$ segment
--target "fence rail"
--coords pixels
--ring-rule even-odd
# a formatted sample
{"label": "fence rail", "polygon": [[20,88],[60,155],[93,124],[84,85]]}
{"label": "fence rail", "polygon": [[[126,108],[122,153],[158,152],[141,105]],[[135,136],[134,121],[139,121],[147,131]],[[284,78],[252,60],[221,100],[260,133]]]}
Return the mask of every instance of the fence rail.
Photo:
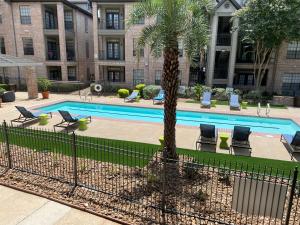
{"label": "fence rail", "polygon": [[83,187],[91,191],[104,194],[98,202],[103,202],[114,209],[139,218],[146,223],[146,221],[157,224],[199,224],[205,221],[222,224],[275,224],[298,225],[300,221],[300,185],[297,168],[288,174],[280,171],[263,168],[257,170],[246,165],[241,166],[213,161],[205,164],[198,158],[184,155],[180,155],[178,160],[167,159],[156,147],[147,147],[120,142],[116,142],[95,138],[78,136],[74,134],[57,133],[34,129],[27,129],[9,126],[4,122],[0,127],[0,167],[21,171],[60,181],[73,187],[73,191],[78,187]]}

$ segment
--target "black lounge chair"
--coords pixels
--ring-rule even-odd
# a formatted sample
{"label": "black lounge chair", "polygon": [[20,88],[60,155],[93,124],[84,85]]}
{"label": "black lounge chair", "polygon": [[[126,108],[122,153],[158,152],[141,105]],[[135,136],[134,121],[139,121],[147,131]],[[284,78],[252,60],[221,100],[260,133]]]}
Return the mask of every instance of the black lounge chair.
{"label": "black lounge chair", "polygon": [[79,120],[84,118],[85,119],[89,119],[89,122],[91,122],[91,116],[79,115],[75,117],[72,116],[68,111],[58,110],[58,111],[63,118],[63,120],[59,123],[55,125],[54,126],[54,132],[56,127],[65,128],[68,133],[69,127],[70,127],[78,123]]}
{"label": "black lounge chair", "polygon": [[296,135],[291,135],[285,134],[281,135],[281,143],[284,140],[287,144],[291,151],[289,151],[291,155],[291,159],[293,159],[293,155],[296,153],[300,153],[300,131],[298,131],[294,134]]}
{"label": "black lounge chair", "polygon": [[248,127],[235,126],[232,135],[232,142],[230,148],[230,154],[232,154],[232,151],[234,147],[240,148],[244,148],[249,150],[249,156],[251,156],[252,150],[251,145],[250,147],[249,137],[251,133],[250,128]]}
{"label": "black lounge chair", "polygon": [[43,111],[36,112],[32,112],[28,110],[24,107],[20,106],[15,106],[20,113],[20,116],[18,118],[11,120],[11,125],[13,125],[13,123],[21,123],[23,127],[25,124],[26,123],[31,122],[39,119],[39,116],[42,114],[49,114],[52,119],[52,113],[50,112],[41,112]]}
{"label": "black lounge chair", "polygon": [[214,125],[202,124],[200,124],[200,134],[198,139],[196,142],[196,150],[200,148],[198,147],[202,144],[206,144],[217,145],[218,135],[217,129],[216,129]]}

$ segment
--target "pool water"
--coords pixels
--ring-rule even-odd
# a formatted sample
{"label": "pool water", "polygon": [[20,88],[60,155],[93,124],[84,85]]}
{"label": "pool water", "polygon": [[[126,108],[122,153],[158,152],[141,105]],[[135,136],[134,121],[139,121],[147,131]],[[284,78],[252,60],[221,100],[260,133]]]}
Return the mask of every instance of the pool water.
{"label": "pool water", "polygon": [[[234,126],[246,126],[251,127],[251,131],[272,134],[295,134],[296,131],[300,130],[300,126],[292,120],[288,119],[265,118],[250,116],[245,116],[222,114],[202,112],[183,111],[179,110],[177,112],[177,124],[181,125],[194,126],[198,127],[201,123],[214,125],[218,128],[229,129],[233,129]],[[85,103],[69,101],[66,101],[37,109],[46,112],[56,112],[59,110],[64,110],[68,111],[72,114],[76,115],[81,114],[79,115],[93,116],[105,118],[120,119],[138,121],[161,123],[163,122],[163,109],[158,109],[138,107],[110,105],[104,104]]]}

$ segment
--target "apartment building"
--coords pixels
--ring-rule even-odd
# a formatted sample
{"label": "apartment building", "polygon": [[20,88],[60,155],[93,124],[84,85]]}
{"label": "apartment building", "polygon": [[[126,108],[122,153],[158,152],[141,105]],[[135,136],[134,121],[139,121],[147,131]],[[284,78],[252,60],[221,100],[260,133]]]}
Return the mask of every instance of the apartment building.
{"label": "apartment building", "polygon": [[[58,81],[88,81],[94,72],[93,57],[93,39],[92,14],[66,0],[32,1],[34,0],[0,0],[0,45],[1,53],[20,57],[29,58],[39,62],[43,63],[43,66],[37,67],[37,75],[47,77],[51,80]],[[21,68],[10,69],[6,68],[0,71],[0,76],[9,78],[22,80],[24,73]]]}
{"label": "apartment building", "polygon": [[[138,53],[136,48],[137,40],[144,26],[150,24],[152,19],[146,18],[138,22],[133,26],[128,28],[126,23],[133,5],[135,1],[125,0],[127,1],[117,0],[92,0],[94,36],[94,48],[95,70],[95,80],[103,83],[107,83],[111,85],[132,87],[140,83],[151,84],[155,84],[159,85],[161,80],[163,64],[163,58],[154,58],[147,46]],[[181,85],[188,85],[189,69],[189,65],[181,47],[180,64],[180,81]],[[138,55],[140,55],[140,59],[138,61]]]}

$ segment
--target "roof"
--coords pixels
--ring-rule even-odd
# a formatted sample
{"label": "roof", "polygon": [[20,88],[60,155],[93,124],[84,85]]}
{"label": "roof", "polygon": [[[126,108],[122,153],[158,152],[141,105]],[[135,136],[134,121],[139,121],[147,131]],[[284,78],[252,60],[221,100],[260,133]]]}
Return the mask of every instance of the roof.
{"label": "roof", "polygon": [[221,6],[227,1],[231,2],[233,6],[237,9],[241,9],[241,5],[235,0],[220,0],[218,4],[217,4],[215,8],[217,9]]}
{"label": "roof", "polygon": [[39,66],[43,65],[43,64],[27,58],[16,57],[14,56],[4,54],[0,54],[0,67],[15,67],[32,66]]}
{"label": "roof", "polygon": [[87,15],[88,16],[92,17],[92,14],[89,12],[85,10],[74,4],[73,3],[66,0],[6,0],[4,1],[11,2],[39,2],[43,3],[54,2],[61,2],[66,5],[79,11]]}

